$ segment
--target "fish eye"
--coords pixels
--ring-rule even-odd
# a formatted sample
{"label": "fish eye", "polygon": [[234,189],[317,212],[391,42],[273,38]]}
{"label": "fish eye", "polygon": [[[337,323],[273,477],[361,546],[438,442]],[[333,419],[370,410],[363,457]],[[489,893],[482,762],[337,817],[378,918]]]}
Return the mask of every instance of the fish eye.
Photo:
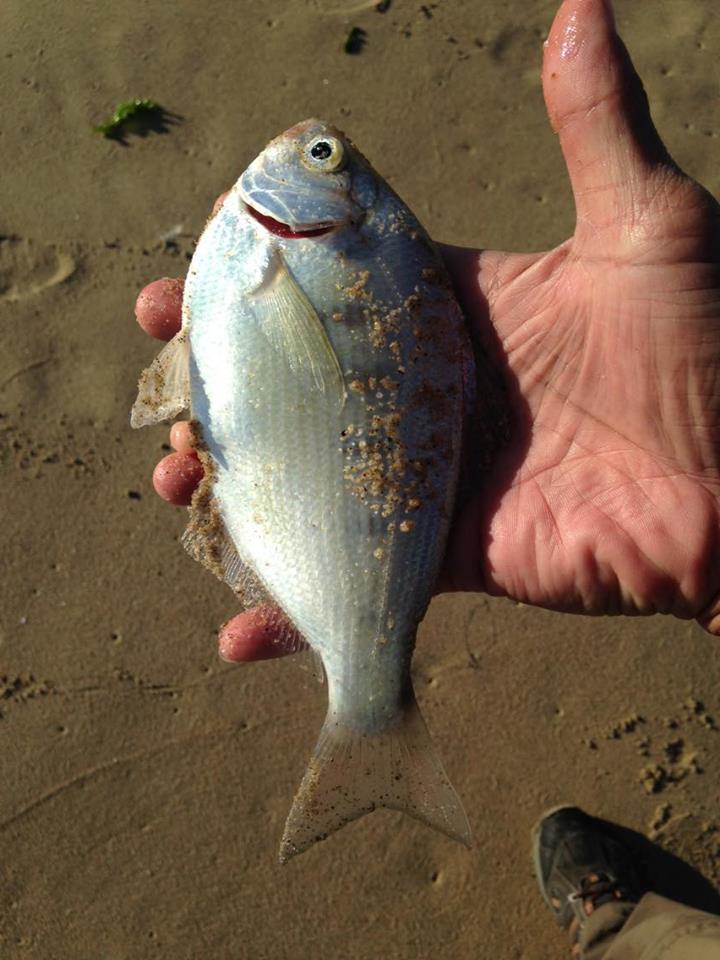
{"label": "fish eye", "polygon": [[306,146],[303,159],[309,168],[321,170],[325,172],[335,172],[339,170],[345,161],[345,151],[342,143],[334,137],[321,136],[314,139]]}
{"label": "fish eye", "polygon": [[311,148],[310,153],[313,158],[319,160],[324,160],[329,158],[332,154],[332,146],[326,141],[321,140],[315,143]]}

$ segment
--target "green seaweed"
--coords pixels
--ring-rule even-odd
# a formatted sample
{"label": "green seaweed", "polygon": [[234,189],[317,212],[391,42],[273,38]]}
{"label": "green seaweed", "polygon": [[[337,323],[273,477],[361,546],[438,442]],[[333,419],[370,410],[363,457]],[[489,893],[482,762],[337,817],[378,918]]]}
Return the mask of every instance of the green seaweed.
{"label": "green seaweed", "polygon": [[111,118],[104,123],[94,126],[94,131],[108,138],[117,137],[121,132],[123,127],[127,121],[139,118],[147,118],[151,115],[158,115],[163,113],[163,108],[157,103],[149,99],[140,99],[136,98],[122,103],[117,106]]}

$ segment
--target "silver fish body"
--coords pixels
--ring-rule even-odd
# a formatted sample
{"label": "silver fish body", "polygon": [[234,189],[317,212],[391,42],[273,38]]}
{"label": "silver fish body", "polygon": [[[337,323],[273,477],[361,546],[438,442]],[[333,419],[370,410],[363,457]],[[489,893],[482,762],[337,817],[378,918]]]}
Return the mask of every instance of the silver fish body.
{"label": "silver fish body", "polygon": [[[311,119],[273,140],[244,173],[200,238],[186,281],[183,328],[173,355],[147,374],[135,409],[137,421],[152,422],[190,400],[208,478],[195,500],[187,539],[190,549],[236,587],[257,580],[322,659],[328,681],[329,708],[326,723],[291,812],[281,847],[281,859],[287,859],[351,820],[380,806],[398,807],[468,843],[469,830],[463,809],[437,758],[411,689],[410,664],[418,624],[428,605],[442,559],[457,486],[462,432],[472,377],[471,351],[464,323],[437,252],[415,217],[343,135],[327,124]],[[174,368],[186,364],[187,382]]]}

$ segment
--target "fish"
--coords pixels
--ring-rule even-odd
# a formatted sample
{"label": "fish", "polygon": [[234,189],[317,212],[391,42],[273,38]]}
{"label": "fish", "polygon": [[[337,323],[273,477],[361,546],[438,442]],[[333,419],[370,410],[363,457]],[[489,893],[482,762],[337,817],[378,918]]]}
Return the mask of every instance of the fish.
{"label": "fish", "polygon": [[[470,828],[463,806],[438,757],[412,688],[411,663],[416,636],[439,574],[457,495],[465,424],[473,403],[474,359],[467,327],[439,252],[415,216],[347,136],[325,121],[310,118],[275,137],[244,171],[200,237],[185,282],[182,329],[142,375],[130,422],[136,428],[190,412],[194,443],[206,474],[193,498],[183,543],[190,553],[231,586],[245,606],[272,600],[321,661],[328,689],[328,714],[289,814],[279,850],[282,863],[377,807],[401,810],[470,847]],[[297,643],[294,630],[278,642]]]}

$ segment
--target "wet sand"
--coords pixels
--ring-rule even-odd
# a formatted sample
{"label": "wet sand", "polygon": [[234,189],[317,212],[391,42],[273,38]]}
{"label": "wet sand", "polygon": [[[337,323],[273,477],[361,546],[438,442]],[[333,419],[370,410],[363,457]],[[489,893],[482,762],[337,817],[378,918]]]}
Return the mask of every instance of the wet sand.
{"label": "wet sand", "polygon": [[[655,838],[717,883],[720,879],[720,704],[717,644],[690,623],[565,617],[478,596],[439,597],[422,626],[414,668],[420,701],[448,771],[464,799],[476,840],[470,853],[400,814],[378,811],[282,868],[275,862],[282,825],[324,715],[325,691],[291,661],[232,667],[217,660],[214,628],[235,611],[231,593],[185,555],[178,542],[186,518],[154,497],[149,476],[168,436],[161,427],[134,433],[127,422],[137,376],[157,350],[133,322],[132,307],[139,287],[160,275],[181,276],[212,203],[270,137],[307,115],[323,115],[345,129],[440,240],[507,249],[541,249],[564,239],[573,226],[570,194],[559,150],[545,116],[539,81],[541,43],[554,14],[554,2],[394,2],[388,12],[326,17],[304,2],[169,4],[156,0],[64,5],[7,0],[3,16],[0,243],[0,451],[4,557],[0,644],[0,954],[13,960],[192,960],[199,958],[405,960],[486,957],[552,959],[567,949],[535,893],[528,848],[530,827],[546,806],[571,801]],[[647,86],[658,126],[680,164],[718,195],[720,191],[720,24],[708,0],[618,1],[618,23]],[[91,131],[119,102],[133,96],[154,98],[176,117],[163,132],[111,143]],[[355,57],[341,49],[352,24],[367,30],[367,44]]]}

